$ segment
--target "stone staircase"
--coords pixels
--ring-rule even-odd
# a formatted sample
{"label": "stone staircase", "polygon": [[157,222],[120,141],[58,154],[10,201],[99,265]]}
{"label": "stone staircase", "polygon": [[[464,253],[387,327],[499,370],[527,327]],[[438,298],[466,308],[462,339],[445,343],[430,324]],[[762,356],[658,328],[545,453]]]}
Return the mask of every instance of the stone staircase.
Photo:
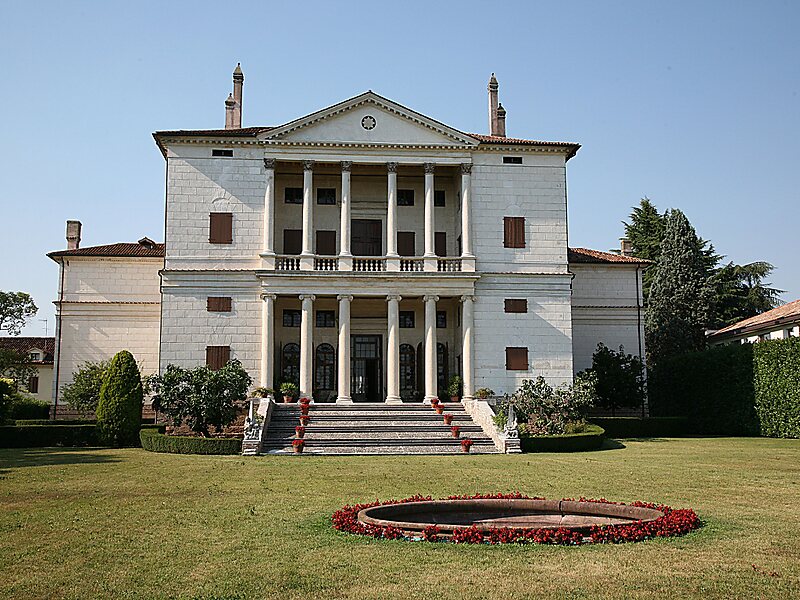
{"label": "stone staircase", "polygon": [[[428,405],[412,404],[359,403],[346,405],[315,403],[309,409],[310,420],[306,426],[304,454],[462,454],[461,440],[467,438],[473,441],[470,453],[481,454],[498,452],[494,443],[471,418],[460,403],[444,403],[444,412],[454,416],[451,425],[445,425],[442,416]],[[261,444],[261,452],[276,454],[293,453],[292,441],[295,437],[295,427],[299,425],[300,407],[295,404],[277,404],[274,408]],[[457,425],[461,428],[460,438],[452,438],[450,426]]]}

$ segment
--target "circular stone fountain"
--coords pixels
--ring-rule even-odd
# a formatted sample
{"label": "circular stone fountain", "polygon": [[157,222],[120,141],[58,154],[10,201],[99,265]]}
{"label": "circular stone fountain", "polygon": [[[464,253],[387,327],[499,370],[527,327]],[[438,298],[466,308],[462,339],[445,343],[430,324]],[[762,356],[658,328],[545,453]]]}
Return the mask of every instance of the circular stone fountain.
{"label": "circular stone fountain", "polygon": [[429,526],[436,525],[441,534],[447,535],[458,529],[475,526],[480,531],[491,531],[499,528],[554,529],[562,528],[577,531],[587,530],[594,526],[622,525],[651,522],[665,515],[662,511],[650,508],[600,502],[516,498],[510,499],[491,499],[428,500],[373,506],[358,511],[357,520],[366,525],[381,527],[393,527],[412,534],[421,533]]}

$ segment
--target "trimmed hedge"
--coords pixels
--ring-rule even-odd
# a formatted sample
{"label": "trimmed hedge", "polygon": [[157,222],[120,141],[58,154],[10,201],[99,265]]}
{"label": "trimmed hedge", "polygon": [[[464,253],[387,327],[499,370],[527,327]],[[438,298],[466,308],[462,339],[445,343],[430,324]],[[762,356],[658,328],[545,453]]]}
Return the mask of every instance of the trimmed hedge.
{"label": "trimmed hedge", "polygon": [[95,424],[90,425],[70,425],[66,426],[46,425],[0,426],[0,447],[11,448],[26,448],[60,446],[69,447],[98,446]]}
{"label": "trimmed hedge", "polygon": [[663,361],[651,373],[649,380],[651,414],[659,416],[687,416],[690,433],[725,435],[758,435],[793,438],[800,438],[800,337],[781,340],[762,341],[754,344],[737,344],[713,347],[705,351],[686,354]]}
{"label": "trimmed hedge", "polygon": [[46,402],[32,398],[22,397],[18,397],[11,400],[8,412],[8,418],[12,420],[23,419],[48,419],[51,405]]}
{"label": "trimmed hedge", "polygon": [[688,429],[688,423],[686,417],[659,417],[651,418],[623,417],[595,417],[590,420],[604,429],[608,437],[617,438],[678,437],[685,435]]}
{"label": "trimmed hedge", "polygon": [[147,451],[165,453],[215,455],[241,454],[242,440],[237,438],[209,438],[178,436],[170,436],[157,432],[150,428],[142,428],[139,434],[142,447]]}
{"label": "trimmed hedge", "polygon": [[14,424],[18,426],[46,425],[59,426],[82,425],[92,425],[97,424],[95,420],[84,419],[64,420],[36,419],[17,419]]}
{"label": "trimmed hedge", "polygon": [[522,452],[573,452],[597,450],[601,447],[605,436],[604,428],[591,423],[584,432],[569,434],[546,436],[524,436],[520,438]]}

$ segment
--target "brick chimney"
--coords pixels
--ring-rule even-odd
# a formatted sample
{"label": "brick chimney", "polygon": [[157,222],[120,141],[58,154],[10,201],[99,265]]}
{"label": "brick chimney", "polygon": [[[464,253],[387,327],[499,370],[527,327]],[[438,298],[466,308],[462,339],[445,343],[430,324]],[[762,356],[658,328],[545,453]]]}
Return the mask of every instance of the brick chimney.
{"label": "brick chimney", "polygon": [[74,220],[67,220],[66,225],[66,232],[67,250],[74,250],[80,247],[82,223],[80,221]]}
{"label": "brick chimney", "polygon": [[235,128],[235,107],[236,103],[231,93],[229,95],[225,102],[225,129],[231,129]]}
{"label": "brick chimney", "polygon": [[626,238],[620,238],[620,254],[623,256],[633,256],[632,242]]}
{"label": "brick chimney", "polygon": [[489,131],[490,135],[496,135],[497,127],[498,99],[498,92],[499,86],[494,73],[492,73],[488,84],[489,116]]}
{"label": "brick chimney", "polygon": [[233,73],[233,98],[236,104],[234,110],[234,128],[242,128],[242,113],[243,91],[244,76],[239,62],[237,65]]}
{"label": "brick chimney", "polygon": [[506,111],[502,105],[502,103],[500,103],[497,110],[496,127],[496,133],[492,134],[501,137],[506,137]]}

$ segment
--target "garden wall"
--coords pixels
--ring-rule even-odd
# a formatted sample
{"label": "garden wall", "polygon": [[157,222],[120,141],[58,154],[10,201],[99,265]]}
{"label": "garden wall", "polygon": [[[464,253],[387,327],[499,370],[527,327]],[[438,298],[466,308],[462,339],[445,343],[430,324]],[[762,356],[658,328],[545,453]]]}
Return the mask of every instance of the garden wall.
{"label": "garden wall", "polygon": [[800,438],[800,338],[789,339],[765,341],[754,344],[738,344],[714,347],[704,351],[686,354],[664,361],[650,373],[648,383],[650,395],[651,416],[687,416],[689,432],[701,434],[726,435],[762,435],[771,437]]}

